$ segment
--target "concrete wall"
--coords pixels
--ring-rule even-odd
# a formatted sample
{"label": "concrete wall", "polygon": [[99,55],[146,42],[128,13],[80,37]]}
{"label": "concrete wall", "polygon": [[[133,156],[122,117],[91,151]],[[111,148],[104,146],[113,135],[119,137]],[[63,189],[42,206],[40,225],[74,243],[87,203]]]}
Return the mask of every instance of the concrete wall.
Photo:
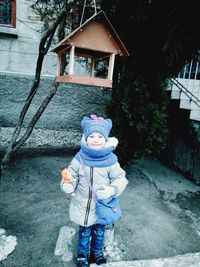
{"label": "concrete wall", "polygon": [[175,146],[173,148],[173,155],[172,160],[173,166],[184,173],[190,178],[200,185],[200,143],[198,146],[194,147],[189,146],[185,140],[180,137],[177,141]]}
{"label": "concrete wall", "polygon": [[170,102],[169,111],[169,126],[171,133],[170,139],[167,147],[162,156],[162,159],[178,170],[184,173],[188,178],[193,180],[200,185],[200,122],[189,119],[190,110],[180,109],[179,106],[179,100],[174,100]]}
{"label": "concrete wall", "polygon": [[[105,113],[104,108],[109,101],[111,96],[111,91],[112,90],[98,87],[91,87],[62,83],[59,87],[57,92],[35,127],[35,128],[57,130],[63,130],[61,129],[69,130],[71,129],[76,130],[80,130],[80,121],[83,115],[95,113],[104,117]],[[0,127],[11,127],[15,126],[26,97],[30,90],[33,80],[33,76],[15,75],[0,74]],[[30,119],[34,114],[40,104],[47,94],[52,85],[53,79],[42,78],[40,87],[35,97],[31,107],[25,119],[24,127],[29,123]]]}

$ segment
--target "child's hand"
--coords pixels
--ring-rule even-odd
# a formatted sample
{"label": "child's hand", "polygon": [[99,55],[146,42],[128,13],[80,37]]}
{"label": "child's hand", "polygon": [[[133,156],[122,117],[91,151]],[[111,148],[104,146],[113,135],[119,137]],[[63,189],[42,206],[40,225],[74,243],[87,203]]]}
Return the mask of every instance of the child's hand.
{"label": "child's hand", "polygon": [[73,196],[75,193],[74,192],[74,188],[72,184],[71,183],[61,182],[60,186],[63,192],[64,192]]}
{"label": "child's hand", "polygon": [[102,186],[102,189],[101,189],[96,192],[98,199],[107,199],[114,195],[115,193],[115,188],[111,186]]}
{"label": "child's hand", "polygon": [[64,182],[70,184],[72,184],[72,179],[70,173],[66,167],[65,169],[61,171],[61,176]]}

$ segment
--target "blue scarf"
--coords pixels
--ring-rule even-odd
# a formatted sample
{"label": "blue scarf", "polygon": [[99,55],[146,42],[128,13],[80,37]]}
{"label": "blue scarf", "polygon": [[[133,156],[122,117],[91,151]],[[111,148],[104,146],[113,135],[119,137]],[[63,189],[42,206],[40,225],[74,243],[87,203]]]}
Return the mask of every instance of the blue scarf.
{"label": "blue scarf", "polygon": [[81,147],[80,151],[75,155],[75,157],[80,163],[80,160],[78,154],[79,153],[85,166],[94,167],[107,167],[112,165],[116,163],[117,161],[118,160],[116,155],[112,152],[114,148],[112,146],[104,148],[98,149],[94,149],[89,147],[84,143],[82,141],[80,145]]}

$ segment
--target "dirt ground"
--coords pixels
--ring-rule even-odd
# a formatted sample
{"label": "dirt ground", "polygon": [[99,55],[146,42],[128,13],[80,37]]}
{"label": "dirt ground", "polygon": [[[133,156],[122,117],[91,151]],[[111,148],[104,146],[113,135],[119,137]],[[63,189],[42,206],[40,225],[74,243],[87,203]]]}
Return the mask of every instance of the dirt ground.
{"label": "dirt ground", "polygon": [[[109,252],[108,261],[149,259],[165,257],[200,251],[200,187],[157,161],[151,160],[140,160],[134,162],[125,168],[129,182],[128,186],[120,198],[123,216],[115,226],[115,238]],[[65,225],[76,230],[77,226],[69,220],[68,214],[69,198],[59,188],[60,177],[59,176],[60,170],[67,166],[72,158],[72,155],[62,156],[64,155],[24,157],[13,160],[11,167],[1,176],[0,201],[0,227],[6,230],[7,235],[17,236],[17,245],[14,251],[4,260],[0,262],[0,266],[7,267],[36,267],[45,266],[54,267],[75,266],[73,260],[66,262],[54,253],[60,229]],[[75,235],[69,248],[75,257],[75,249],[76,237]]]}

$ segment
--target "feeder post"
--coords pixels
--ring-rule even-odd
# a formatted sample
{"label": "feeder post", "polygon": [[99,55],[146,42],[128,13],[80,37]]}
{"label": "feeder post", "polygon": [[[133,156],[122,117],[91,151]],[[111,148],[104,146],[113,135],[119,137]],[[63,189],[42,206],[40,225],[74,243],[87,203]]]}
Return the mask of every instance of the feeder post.
{"label": "feeder post", "polygon": [[93,57],[91,60],[90,76],[93,77],[94,77],[94,70],[95,64],[95,60]]}
{"label": "feeder post", "polygon": [[57,76],[60,76],[61,64],[61,53],[58,53],[57,64]]}
{"label": "feeder post", "polygon": [[111,80],[112,80],[114,68],[115,54],[116,53],[112,53],[110,56],[109,60],[108,73],[108,79]]}
{"label": "feeder post", "polygon": [[74,58],[75,46],[72,45],[70,49],[70,53],[69,64],[69,75],[73,75],[74,71]]}

